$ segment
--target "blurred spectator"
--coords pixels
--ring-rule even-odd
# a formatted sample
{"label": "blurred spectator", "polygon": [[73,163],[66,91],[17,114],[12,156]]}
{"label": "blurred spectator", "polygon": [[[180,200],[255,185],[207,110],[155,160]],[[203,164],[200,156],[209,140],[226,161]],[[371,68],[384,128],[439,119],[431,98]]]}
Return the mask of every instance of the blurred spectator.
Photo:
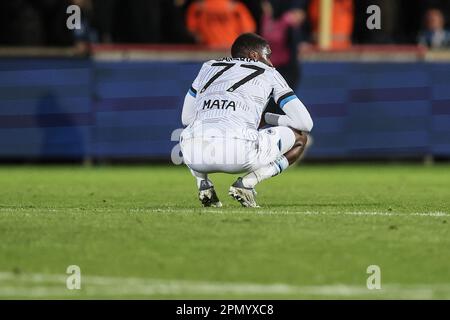
{"label": "blurred spectator", "polygon": [[295,89],[298,85],[299,77],[298,54],[297,50],[300,39],[300,28],[304,23],[306,16],[306,1],[291,0],[280,1],[276,0],[262,2],[263,10],[263,15],[261,21],[261,34],[270,44],[272,51],[271,61],[277,69],[283,76],[291,87]]}
{"label": "blurred spectator", "polygon": [[240,34],[248,32],[254,32],[256,29],[255,21],[246,6],[240,2],[229,0],[203,0],[192,3],[189,7],[187,13],[187,28],[195,35],[197,42],[211,47],[222,48],[229,48],[233,42]]}
{"label": "blurred spectator", "polygon": [[248,9],[251,13],[255,21],[256,25],[256,33],[260,34],[261,32],[261,20],[263,13],[262,6],[261,4],[262,0],[241,0],[242,3],[245,4]]}
{"label": "blurred spectator", "polygon": [[[272,52],[271,61],[293,90],[297,89],[300,79],[300,65],[298,59],[298,43],[304,39],[302,30],[306,17],[307,0],[287,0],[283,1],[273,0],[262,1],[263,14],[261,20],[261,34],[269,42]],[[267,112],[283,114],[283,111],[278,107],[272,98],[264,111]]]}
{"label": "blurred spectator", "polygon": [[[297,43],[306,37],[306,29],[310,26],[316,41],[319,24],[319,0],[150,0],[11,0],[0,2],[0,44],[12,46],[71,46],[75,44],[83,51],[82,47],[91,42],[116,43],[192,43],[196,42],[210,46],[227,48],[238,35],[244,32],[252,32],[256,29],[272,43],[274,62],[283,74],[283,69],[292,70],[291,83],[296,83],[292,59],[297,55],[296,48]],[[372,44],[387,44],[420,43],[432,47],[448,46],[447,34],[445,20],[450,21],[450,0],[333,0],[332,22],[333,34],[332,48],[348,48],[351,44],[350,36],[353,30],[353,39],[355,43]],[[78,4],[82,10],[82,30],[69,31],[65,26],[68,15],[65,9],[71,4]],[[374,4],[381,8],[381,30],[369,30],[366,26],[368,15],[366,11],[368,6]],[[433,8],[428,18],[421,24],[423,13]],[[263,14],[262,2],[270,4],[271,8]],[[299,9],[284,16],[292,8]],[[290,76],[286,70],[285,75],[289,82]],[[300,26],[296,26],[296,21],[301,21]],[[443,25],[436,29],[434,25]]]}
{"label": "blurred spectator", "polygon": [[[353,0],[333,0],[332,9],[332,30],[331,49],[345,49],[351,46],[351,39],[353,28],[354,19],[353,4]],[[320,0],[311,0],[309,8],[309,15],[312,27],[313,39],[317,42],[319,26],[320,6]]]}
{"label": "blurred spectator", "polygon": [[[164,25],[162,29],[162,41],[165,43],[194,43],[195,41],[194,37],[187,29],[185,21],[185,10],[189,2],[185,0],[169,0],[164,2],[162,9],[162,21]],[[166,22],[170,21],[170,23]]]}
{"label": "blurred spectator", "polygon": [[429,9],[439,9],[442,13],[447,24],[446,26],[450,28],[449,21],[450,23],[450,1],[448,0],[415,0],[420,2],[422,4],[422,8],[421,17],[425,11]]}
{"label": "blurred spectator", "polygon": [[444,16],[440,10],[436,9],[429,9],[426,13],[424,22],[425,28],[419,35],[419,44],[424,45],[431,48],[439,48],[450,47],[450,31],[444,29],[445,23]]}

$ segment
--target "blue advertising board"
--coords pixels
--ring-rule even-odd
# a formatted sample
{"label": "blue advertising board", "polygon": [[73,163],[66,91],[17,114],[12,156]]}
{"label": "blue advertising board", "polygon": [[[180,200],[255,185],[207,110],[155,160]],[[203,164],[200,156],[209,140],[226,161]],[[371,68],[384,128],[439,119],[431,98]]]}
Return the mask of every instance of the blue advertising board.
{"label": "blue advertising board", "polygon": [[[1,58],[0,63],[0,158],[76,159],[87,157],[100,159],[119,158],[168,159],[176,141],[171,141],[172,132],[181,126],[180,116],[184,97],[201,64],[196,62],[103,62],[84,59],[53,58],[43,59],[11,59]],[[305,62],[302,66],[302,83],[294,90],[311,112],[314,121],[313,142],[307,157],[313,159],[339,158],[346,159],[439,156],[450,157],[450,63],[328,62]]]}

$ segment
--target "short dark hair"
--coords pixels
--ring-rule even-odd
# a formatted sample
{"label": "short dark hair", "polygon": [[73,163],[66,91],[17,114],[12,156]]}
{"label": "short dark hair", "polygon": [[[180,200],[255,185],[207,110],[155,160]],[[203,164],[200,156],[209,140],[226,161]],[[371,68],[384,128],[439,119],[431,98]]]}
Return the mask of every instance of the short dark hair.
{"label": "short dark hair", "polygon": [[254,33],[244,33],[239,36],[234,42],[231,48],[231,54],[233,58],[247,58],[250,51],[257,51],[262,49],[268,45],[268,42],[262,37]]}

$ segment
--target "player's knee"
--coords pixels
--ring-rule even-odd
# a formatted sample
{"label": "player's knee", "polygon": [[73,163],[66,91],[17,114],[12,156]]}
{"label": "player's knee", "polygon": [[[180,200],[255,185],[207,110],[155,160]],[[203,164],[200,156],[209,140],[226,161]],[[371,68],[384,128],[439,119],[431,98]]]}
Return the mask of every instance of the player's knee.
{"label": "player's knee", "polygon": [[293,130],[295,137],[295,142],[294,147],[301,147],[302,150],[306,145],[308,140],[307,133],[297,130],[293,129]]}
{"label": "player's knee", "polygon": [[289,162],[289,164],[291,164],[298,160],[301,156],[305,148],[307,141],[307,133],[292,129],[293,133],[294,131],[295,141],[293,146],[285,155]]}

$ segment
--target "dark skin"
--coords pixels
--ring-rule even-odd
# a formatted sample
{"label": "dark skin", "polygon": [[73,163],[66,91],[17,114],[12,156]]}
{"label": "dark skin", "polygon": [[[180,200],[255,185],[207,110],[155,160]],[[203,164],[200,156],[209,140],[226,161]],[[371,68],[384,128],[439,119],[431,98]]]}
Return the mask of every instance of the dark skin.
{"label": "dark skin", "polygon": [[[296,162],[300,157],[304,151],[308,138],[306,133],[290,127],[290,129],[294,132],[295,138],[295,142],[293,147],[287,152],[284,155],[287,159],[290,165]],[[259,61],[273,68],[273,64],[270,60],[271,50],[269,45],[266,46],[258,50],[253,50],[249,52],[247,57],[257,61]],[[263,116],[261,120],[259,127],[260,128],[266,125],[266,123]]]}

